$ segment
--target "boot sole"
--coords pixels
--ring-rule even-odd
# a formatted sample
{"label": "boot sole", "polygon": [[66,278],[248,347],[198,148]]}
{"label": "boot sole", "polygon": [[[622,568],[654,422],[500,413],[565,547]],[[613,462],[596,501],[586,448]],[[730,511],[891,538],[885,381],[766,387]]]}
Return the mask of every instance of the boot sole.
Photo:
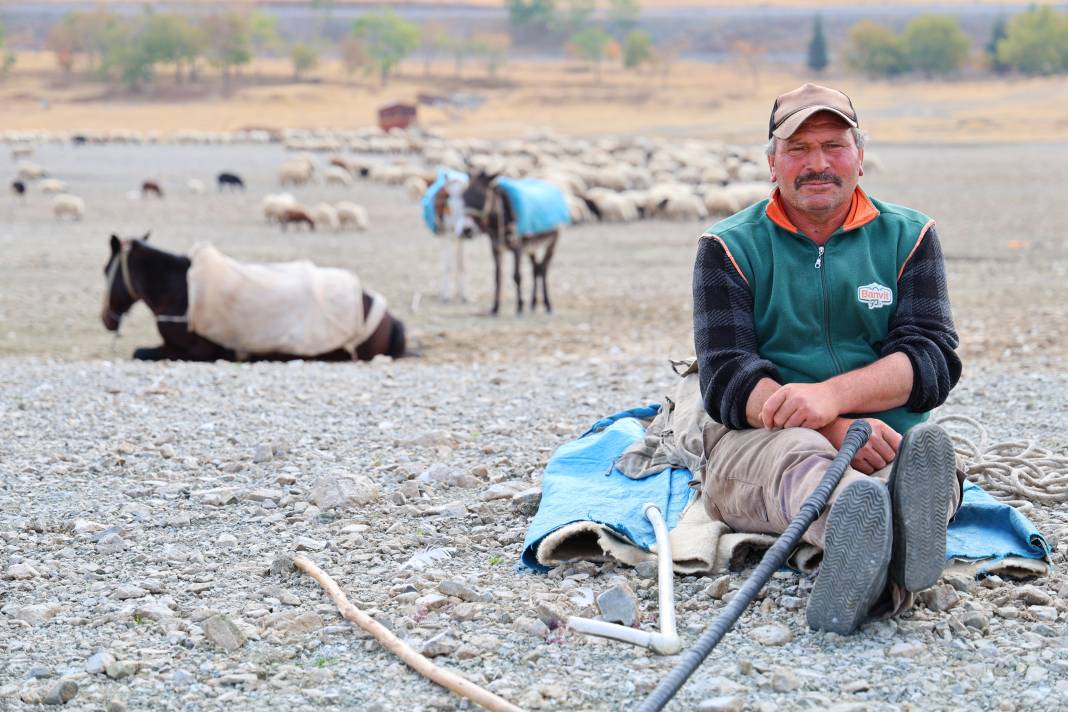
{"label": "boot sole", "polygon": [[831,509],[826,530],[823,560],[806,609],[807,622],[811,628],[846,635],[856,630],[863,622],[885,586],[892,547],[891,504],[888,491],[883,484],[874,480],[864,479],[850,484],[838,497]]}
{"label": "boot sole", "polygon": [[905,435],[896,458],[889,483],[893,507],[894,543],[890,569],[891,578],[909,591],[916,592],[933,586],[940,578],[945,565],[947,511],[949,504],[949,491],[954,479],[955,459],[952,441],[942,428],[934,424],[924,423],[911,428]]}

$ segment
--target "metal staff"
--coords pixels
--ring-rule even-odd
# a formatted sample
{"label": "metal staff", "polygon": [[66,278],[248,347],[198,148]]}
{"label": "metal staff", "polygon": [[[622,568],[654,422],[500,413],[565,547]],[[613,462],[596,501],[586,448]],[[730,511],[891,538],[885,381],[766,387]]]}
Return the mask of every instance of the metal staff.
{"label": "metal staff", "polygon": [[731,628],[773,574],[781,567],[795,547],[803,534],[825,508],[831,493],[838,484],[856,453],[867,441],[871,433],[870,424],[859,418],[850,425],[841,448],[824,475],[817,489],[806,499],[799,512],[764,556],[754,572],[690,649],[683,654],[681,660],[636,710],[636,712],[657,712],[665,706]]}

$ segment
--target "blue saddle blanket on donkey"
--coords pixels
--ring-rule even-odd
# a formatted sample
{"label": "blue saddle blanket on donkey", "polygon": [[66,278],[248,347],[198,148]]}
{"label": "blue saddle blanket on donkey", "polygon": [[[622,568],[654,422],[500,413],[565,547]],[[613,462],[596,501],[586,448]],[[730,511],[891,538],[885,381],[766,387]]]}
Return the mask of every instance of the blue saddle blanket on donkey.
{"label": "blue saddle blanket on donkey", "polygon": [[[643,511],[646,502],[657,504],[671,530],[694,495],[688,484],[692,476],[688,469],[671,468],[642,479],[631,479],[617,470],[614,463],[632,443],[644,437],[644,427],[641,420],[655,416],[659,409],[659,403],[613,414],[599,421],[576,440],[560,446],[550,458],[543,476],[541,504],[526,534],[520,561],[522,566],[537,571],[549,570],[537,560],[538,545],[555,531],[575,522],[593,522],[606,526],[621,537],[648,551],[655,542],[655,534]],[[955,559],[985,562],[976,571],[981,575],[986,567],[1007,558],[1046,559],[1050,550],[1047,540],[1025,516],[1017,510],[996,500],[974,483],[965,482],[962,505],[947,531],[947,560]]]}
{"label": "blue saddle blanket on donkey", "polygon": [[550,231],[562,225],[570,224],[570,212],[562,192],[557,186],[547,181],[529,178],[519,179],[502,178],[497,178],[497,184],[508,197],[515,215],[517,231],[520,236],[525,236]]}

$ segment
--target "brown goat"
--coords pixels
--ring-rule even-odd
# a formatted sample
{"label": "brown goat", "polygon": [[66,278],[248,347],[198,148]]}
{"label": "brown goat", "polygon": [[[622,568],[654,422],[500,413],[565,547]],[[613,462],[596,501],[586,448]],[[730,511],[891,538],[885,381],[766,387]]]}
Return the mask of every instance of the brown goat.
{"label": "brown goat", "polygon": [[286,230],[287,226],[292,223],[300,224],[305,223],[310,230],[315,230],[315,221],[305,209],[298,207],[291,207],[283,210],[278,216],[278,220],[283,230]]}

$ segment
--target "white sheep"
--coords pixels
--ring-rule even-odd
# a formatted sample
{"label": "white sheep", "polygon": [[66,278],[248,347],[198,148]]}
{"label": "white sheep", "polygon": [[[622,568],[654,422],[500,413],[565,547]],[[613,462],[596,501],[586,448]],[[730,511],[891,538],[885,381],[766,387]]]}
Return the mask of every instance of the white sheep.
{"label": "white sheep", "polygon": [[16,165],[17,174],[19,179],[25,181],[36,180],[45,176],[46,174],[43,168],[37,164],[30,161],[19,161]]}
{"label": "white sheep", "polygon": [[313,180],[315,173],[315,164],[311,161],[303,157],[298,157],[287,161],[283,163],[279,170],[279,183],[284,186],[289,184],[296,185],[303,185]]}
{"label": "white sheep", "polygon": [[311,208],[310,213],[316,225],[325,225],[336,231],[340,226],[339,215],[335,207],[327,203],[323,202],[317,204]]}
{"label": "white sheep", "polygon": [[189,191],[194,194],[203,194],[205,191],[205,184],[200,179],[191,178],[186,181],[186,186]]}
{"label": "white sheep", "polygon": [[726,216],[732,215],[740,210],[738,198],[725,187],[719,186],[710,186],[705,190],[704,197],[704,203],[709,215]]}
{"label": "white sheep", "polygon": [[419,176],[408,176],[404,183],[404,187],[409,199],[416,201],[420,200],[427,190],[428,185],[425,179]]}
{"label": "white sheep", "polygon": [[326,184],[331,185],[337,185],[345,187],[351,186],[353,182],[352,174],[347,170],[341,167],[335,165],[327,168],[324,177]]}
{"label": "white sheep", "polygon": [[587,192],[585,197],[595,205],[600,221],[611,222],[623,222],[634,221],[639,218],[639,212],[637,204],[631,199],[626,196],[604,188],[592,188]]}
{"label": "white sheep", "polygon": [[747,182],[745,183],[733,183],[727,186],[727,190],[738,202],[739,208],[742,209],[769,197],[771,190],[769,183],[757,182]]}
{"label": "white sheep", "polygon": [[60,193],[53,198],[52,203],[52,208],[54,216],[58,220],[68,217],[73,220],[79,221],[84,217],[85,211],[85,204],[83,199],[75,195],[64,193]]}
{"label": "white sheep", "polygon": [[365,231],[368,227],[368,217],[366,209],[362,206],[346,201],[335,203],[334,207],[336,211],[340,226],[353,226],[356,230]]}
{"label": "white sheep", "polygon": [[268,223],[277,222],[284,211],[289,208],[296,207],[297,202],[294,196],[289,193],[282,193],[280,194],[269,194],[264,197],[261,203],[263,213]]}
{"label": "white sheep", "polygon": [[47,178],[40,181],[39,186],[42,193],[49,194],[55,194],[62,193],[67,191],[67,184],[61,180],[53,178]]}

